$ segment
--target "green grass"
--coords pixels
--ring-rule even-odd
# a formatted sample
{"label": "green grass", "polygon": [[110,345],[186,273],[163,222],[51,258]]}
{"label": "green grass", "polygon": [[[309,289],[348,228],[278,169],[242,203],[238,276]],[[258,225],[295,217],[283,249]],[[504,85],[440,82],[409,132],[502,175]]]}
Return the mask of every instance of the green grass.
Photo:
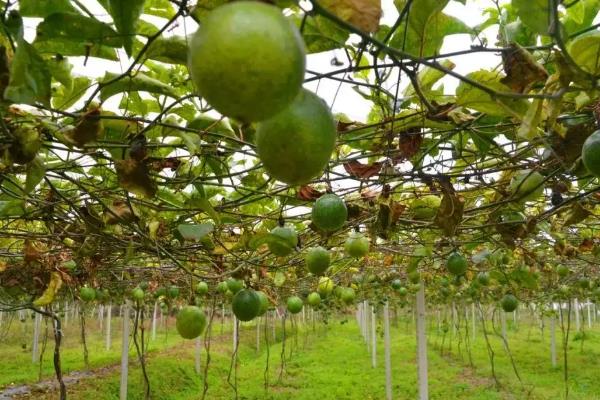
{"label": "green grass", "polygon": [[[279,381],[281,357],[281,328],[277,331],[278,341],[269,347],[269,390],[264,390],[264,371],[267,360],[266,346],[263,340],[260,353],[255,351],[255,329],[252,323],[242,326],[237,377],[238,398],[247,400],[270,399],[324,400],[335,399],[384,399],[383,339],[378,336],[378,366],[372,369],[369,354],[354,319],[342,324],[340,320],[331,322],[329,327],[317,326],[315,333],[310,328],[299,332],[297,337],[288,331],[285,373]],[[558,368],[551,368],[549,354],[549,333],[547,328],[542,336],[535,322],[527,323],[523,319],[517,331],[509,324],[509,344],[523,383],[517,380],[502,342],[493,332],[488,332],[495,355],[496,374],[501,384],[499,389],[495,387],[481,326],[471,347],[473,367],[470,366],[464,342],[458,351],[459,337],[448,331],[441,351],[442,336],[431,323],[429,327],[429,386],[431,399],[562,399],[564,393],[560,328],[557,332]],[[152,352],[147,362],[153,398],[176,400],[199,399],[204,381],[194,372],[194,341],[180,341],[174,333],[165,343],[162,333],[157,340],[151,343]],[[569,341],[570,399],[600,399],[600,383],[598,372],[600,353],[600,332],[597,328],[588,333],[582,352],[580,341]],[[417,394],[414,327],[408,318],[392,328],[392,354],[394,399],[415,399]],[[213,329],[207,399],[234,399],[234,391],[227,381],[231,359],[231,332],[220,335],[220,326],[217,320]],[[120,371],[113,369],[100,376],[69,387],[70,399],[118,399]],[[130,366],[129,399],[143,399],[143,379],[138,364],[132,356]],[[114,351],[93,353],[94,365],[118,364],[118,346],[115,341]],[[80,346],[65,348],[65,362],[72,368],[82,367]],[[22,376],[36,377],[31,371],[30,356],[28,351],[26,357],[29,363],[12,363],[12,369],[26,369]],[[48,399],[55,398],[55,394],[48,394]],[[204,366],[205,356],[203,348],[202,361]],[[52,365],[48,361],[49,374]],[[99,337],[98,346],[103,347]]]}

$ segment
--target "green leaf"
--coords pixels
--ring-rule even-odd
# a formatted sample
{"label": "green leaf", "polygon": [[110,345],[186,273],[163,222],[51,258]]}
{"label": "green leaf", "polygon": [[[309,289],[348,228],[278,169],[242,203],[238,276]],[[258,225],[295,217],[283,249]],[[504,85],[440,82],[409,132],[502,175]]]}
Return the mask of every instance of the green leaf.
{"label": "green leaf", "polygon": [[[333,22],[321,16],[317,15],[306,18],[304,28],[302,34],[308,53],[317,53],[342,48],[345,44],[349,37],[349,32],[340,27]],[[302,18],[298,17],[294,20],[299,27],[302,22]]]}
{"label": "green leaf", "polygon": [[279,236],[268,233],[261,233],[253,236],[248,242],[248,247],[253,250],[257,249],[261,246],[265,244],[275,244],[286,247],[290,249],[294,249],[289,244],[287,240]]}
{"label": "green leaf", "polygon": [[135,37],[135,26],[144,9],[144,4],[145,0],[108,0],[108,10],[113,19],[117,30],[123,37],[123,46],[127,54],[131,57],[132,53],[133,40]]}
{"label": "green leaf", "polygon": [[600,11],[600,0],[580,0],[566,10],[568,11],[562,20],[562,25],[567,33],[571,34],[589,27],[591,26],[595,18]]}
{"label": "green leaf", "polygon": [[580,36],[571,41],[568,46],[568,51],[573,59],[581,68],[590,73],[596,75],[600,72],[600,32],[595,31]]}
{"label": "green leaf", "polygon": [[17,217],[21,216],[25,213],[24,202],[21,200],[10,200],[8,201],[0,201],[0,218],[13,217]]}
{"label": "green leaf", "polygon": [[40,56],[32,45],[20,38],[11,67],[9,84],[4,91],[4,98],[12,101],[16,103],[29,104],[34,104],[38,102],[46,105],[50,105],[51,87],[51,75],[44,60]]}
{"label": "green leaf", "polygon": [[146,0],[144,7],[144,13],[168,19],[172,18],[176,12],[173,6],[169,0]]}
{"label": "green leaf", "polygon": [[[119,93],[135,91],[143,91],[157,94],[161,94],[177,98],[178,96],[172,87],[156,79],[148,77],[148,76],[142,73],[138,73],[133,77],[123,77],[107,85],[102,87],[100,94],[100,98],[103,102],[107,99]],[[112,81],[120,75],[107,72],[102,81],[105,84]]]}
{"label": "green leaf", "polygon": [[174,64],[187,65],[187,53],[188,51],[187,42],[184,37],[176,36],[165,38],[159,38],[152,42],[147,51],[146,56],[151,59],[167,63]]}
{"label": "green leaf", "polygon": [[51,14],[59,12],[77,13],[77,10],[72,5],[69,0],[19,0],[19,12],[24,17],[39,17],[44,18]]}
{"label": "green leaf", "polygon": [[208,199],[197,196],[193,196],[193,197],[189,199],[187,203],[190,207],[198,209],[205,212],[209,217],[215,221],[215,223],[220,224],[220,217]]}
{"label": "green leaf", "polygon": [[[405,51],[415,56],[430,56],[438,53],[446,36],[459,33],[468,33],[472,31],[468,26],[458,19],[447,15],[442,12],[449,0],[423,0],[418,2],[418,5],[413,1],[409,15],[408,29],[404,23],[398,29],[390,41],[391,46]],[[406,0],[396,0],[397,8],[401,10],[406,3]]]}
{"label": "green leaf", "polygon": [[[523,99],[492,98],[489,94],[478,88],[472,86],[466,82],[461,82],[457,88],[456,92],[457,100],[456,104],[465,107],[495,116],[507,116],[520,117],[524,115],[529,107],[529,103]],[[497,92],[502,92],[506,93],[511,92],[509,88],[500,82],[502,76],[498,73],[484,70],[481,70],[468,74],[467,77]]]}
{"label": "green leaf", "polygon": [[163,202],[177,208],[184,208],[185,205],[183,201],[180,193],[176,194],[171,191],[164,188],[162,188],[157,192],[158,199]]}
{"label": "green leaf", "polygon": [[81,44],[85,46],[89,44],[102,45],[113,47],[122,47],[123,43],[122,37],[113,29],[107,24],[92,18],[77,14],[65,13],[54,13],[45,18],[37,27],[37,31],[36,42],[60,40],[69,41]]}
{"label": "green leaf", "polygon": [[185,240],[197,241],[202,239],[214,230],[214,225],[210,223],[203,223],[194,225],[186,224],[182,224],[178,225],[177,230],[181,237]]}
{"label": "green leaf", "polygon": [[87,42],[78,42],[62,39],[54,39],[50,41],[36,39],[33,43],[33,45],[40,54],[54,55],[58,54],[64,56],[77,56],[94,57],[117,61],[118,59],[116,51],[114,48],[103,45]]}
{"label": "green leaf", "polygon": [[74,104],[83,96],[90,85],[91,81],[89,78],[83,77],[75,77],[72,82],[72,86],[70,89],[64,85],[59,87],[53,92],[52,103],[53,107],[62,110],[67,109]]}
{"label": "green leaf", "polygon": [[535,32],[547,36],[549,27],[551,6],[549,0],[512,0],[512,4],[517,14],[522,21],[526,25]]}
{"label": "green leaf", "polygon": [[25,191],[27,193],[31,193],[34,189],[41,181],[45,177],[46,168],[38,156],[33,161],[27,164],[26,172]]}
{"label": "green leaf", "polygon": [[[445,72],[430,67],[426,67],[418,73],[417,77],[420,84],[421,89],[425,95],[429,95],[432,91],[432,87],[441,79],[445,76]],[[405,89],[404,93],[404,97],[415,97],[415,92],[414,87],[411,85]],[[445,68],[451,70],[455,68],[455,64],[449,60],[443,60],[440,64]]]}
{"label": "green leaf", "polygon": [[71,74],[71,71],[73,67],[68,61],[67,59],[61,56],[57,56],[45,61],[52,77],[57,81],[61,83],[71,91],[73,83],[73,78]]}
{"label": "green leaf", "polygon": [[543,102],[541,99],[534,99],[531,103],[527,111],[517,132],[517,136],[527,140],[531,140],[542,133],[538,128],[542,116]]}
{"label": "green leaf", "polygon": [[286,279],[286,275],[281,271],[276,271],[276,272],[273,278],[274,283],[276,287],[280,287],[285,283]]}

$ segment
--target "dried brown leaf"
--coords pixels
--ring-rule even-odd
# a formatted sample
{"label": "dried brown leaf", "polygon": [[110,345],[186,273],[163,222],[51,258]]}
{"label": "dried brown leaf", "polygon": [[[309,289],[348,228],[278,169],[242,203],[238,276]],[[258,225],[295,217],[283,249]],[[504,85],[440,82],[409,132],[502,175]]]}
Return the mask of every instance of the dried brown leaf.
{"label": "dried brown leaf", "polygon": [[302,200],[309,201],[313,201],[317,199],[323,195],[323,192],[321,192],[308,185],[305,185],[301,186],[297,193],[297,197]]}
{"label": "dried brown leaf", "polygon": [[508,50],[502,53],[503,64],[506,77],[500,81],[516,92],[521,93],[528,92],[535,83],[542,82],[548,78],[548,74],[544,67],[537,62],[531,53],[515,43],[511,43]]}
{"label": "dried brown leaf", "polygon": [[384,163],[379,162],[375,162],[371,164],[364,165],[358,161],[354,160],[343,164],[344,167],[347,173],[356,178],[366,179],[376,175],[379,173]]}
{"label": "dried brown leaf", "polygon": [[363,31],[369,33],[376,32],[379,27],[379,23],[382,13],[381,0],[322,0],[321,4],[327,9],[343,20],[353,25]]}

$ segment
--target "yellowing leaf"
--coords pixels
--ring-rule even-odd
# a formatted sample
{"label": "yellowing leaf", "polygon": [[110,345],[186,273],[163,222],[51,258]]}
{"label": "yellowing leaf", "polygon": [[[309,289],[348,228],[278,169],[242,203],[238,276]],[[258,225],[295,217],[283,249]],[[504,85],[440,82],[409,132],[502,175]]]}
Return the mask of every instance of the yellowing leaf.
{"label": "yellowing leaf", "polygon": [[518,136],[525,139],[530,140],[537,136],[538,136],[538,126],[542,117],[543,103],[542,99],[534,99],[526,113],[518,130],[517,133]]}
{"label": "yellowing leaf", "polygon": [[332,12],[345,21],[346,21],[365,32],[371,33],[377,31],[379,27],[379,21],[382,15],[381,2],[380,0],[325,0],[321,2],[325,8]]}
{"label": "yellowing leaf", "polygon": [[37,307],[41,307],[49,305],[54,299],[57,293],[62,285],[62,280],[61,275],[57,272],[52,272],[50,281],[47,287],[41,296],[34,301],[33,300],[33,305]]}
{"label": "yellowing leaf", "polygon": [[133,159],[127,159],[123,160],[115,160],[115,166],[120,186],[130,192],[146,197],[152,197],[156,194],[157,188],[155,183],[149,175],[148,167],[143,163]]}

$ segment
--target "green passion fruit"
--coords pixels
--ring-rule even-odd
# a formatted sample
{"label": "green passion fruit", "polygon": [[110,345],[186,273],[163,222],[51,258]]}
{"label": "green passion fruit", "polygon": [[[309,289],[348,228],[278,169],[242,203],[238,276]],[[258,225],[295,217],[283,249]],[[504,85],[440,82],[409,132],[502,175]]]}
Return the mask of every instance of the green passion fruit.
{"label": "green passion fruit", "polygon": [[138,302],[141,301],[145,300],[144,299],[145,294],[142,288],[138,287],[137,287],[132,290],[131,295],[132,299]]}
{"label": "green passion fruit", "polygon": [[322,275],[329,267],[331,259],[329,251],[324,248],[319,246],[308,249],[305,256],[305,262],[308,270],[313,274],[318,276]]}
{"label": "green passion fruit", "polygon": [[226,281],[228,289],[234,294],[235,294],[241,290],[242,290],[244,285],[242,281],[232,278],[231,278]]}
{"label": "green passion fruit", "polygon": [[321,302],[321,296],[316,292],[312,292],[308,295],[307,299],[307,303],[312,307],[315,308],[319,306]]}
{"label": "green passion fruit", "polygon": [[446,265],[448,271],[453,275],[458,276],[463,275],[466,273],[468,266],[468,261],[463,255],[458,252],[454,252],[448,257]]}
{"label": "green passion fruit", "polygon": [[267,311],[269,307],[270,303],[268,298],[264,292],[260,291],[256,291],[256,293],[259,297],[260,301],[260,307],[257,316],[261,316],[265,314]]}
{"label": "green passion fruit", "polygon": [[83,302],[89,302],[93,301],[96,297],[96,293],[95,289],[88,287],[82,287],[79,292],[79,296]]}
{"label": "green passion fruit", "polygon": [[222,5],[208,14],[193,37],[189,46],[188,65],[191,77],[202,97],[221,114],[247,122],[261,121],[278,113],[291,103],[300,91],[305,73],[305,49],[303,40],[295,26],[283,16],[279,8],[257,1],[242,1]]}
{"label": "green passion fruit", "polygon": [[441,203],[441,199],[437,196],[433,195],[426,195],[421,197],[413,199],[410,205],[409,209],[412,214],[414,219],[421,220],[427,220],[433,218],[436,214],[439,208]]}
{"label": "green passion fruit", "polygon": [[516,310],[519,304],[518,300],[514,295],[510,294],[505,294],[501,300],[500,304],[502,308],[505,312],[512,312]]}
{"label": "green passion fruit", "polygon": [[325,194],[316,201],[312,209],[312,221],[316,227],[323,231],[332,232],[341,228],[347,220],[348,213],[347,208],[343,200],[338,196],[334,194]]}
{"label": "green passion fruit", "polygon": [[299,313],[302,310],[303,306],[303,302],[301,298],[297,296],[292,296],[287,299],[287,309],[290,313],[295,314]]}
{"label": "green passion fruit", "polygon": [[363,257],[368,254],[369,250],[369,240],[363,235],[359,233],[354,233],[349,236],[346,240],[344,246],[346,253],[351,257],[358,258]]}
{"label": "green passion fruit", "polygon": [[202,281],[200,282],[198,282],[195,289],[197,294],[201,296],[205,295],[208,293],[209,289],[208,285],[206,282]]}
{"label": "green passion fruit", "polygon": [[524,170],[515,175],[510,182],[509,189],[513,196],[518,200],[524,202],[537,200],[543,193],[544,189],[543,185],[544,181],[544,177],[539,172],[530,170]]}
{"label": "green passion fruit", "polygon": [[327,165],[335,147],[336,135],[336,126],[328,106],[323,100],[310,91],[303,89],[292,103],[285,109],[276,115],[257,124],[255,141],[257,154],[262,163],[265,170],[271,177],[289,185],[299,185],[304,184],[321,174]]}
{"label": "green passion fruit", "polygon": [[342,290],[340,298],[345,304],[351,304],[354,302],[356,297],[354,289],[351,287],[347,287]]}
{"label": "green passion fruit", "polygon": [[319,279],[317,291],[320,296],[322,297],[326,297],[330,295],[333,291],[334,287],[334,283],[333,282],[330,278],[326,277],[322,277]]}
{"label": "green passion fruit", "polygon": [[587,170],[596,177],[600,177],[600,130],[597,130],[590,135],[585,141],[582,147],[582,151],[581,155],[582,161]]}
{"label": "green passion fruit", "polygon": [[196,338],[202,334],[207,324],[206,317],[202,309],[197,306],[184,306],[178,313],[176,317],[176,328],[181,337],[187,339],[192,339]]}
{"label": "green passion fruit", "polygon": [[270,233],[278,238],[282,239],[282,242],[278,241],[272,241],[268,242],[268,247],[271,253],[277,256],[286,256],[292,253],[298,244],[298,237],[296,232],[293,228],[289,227],[275,227]]}
{"label": "green passion fruit", "polygon": [[232,303],[232,311],[237,318],[242,321],[249,321],[256,317],[259,313],[261,308],[261,302],[260,297],[253,289],[242,289],[233,296]]}

